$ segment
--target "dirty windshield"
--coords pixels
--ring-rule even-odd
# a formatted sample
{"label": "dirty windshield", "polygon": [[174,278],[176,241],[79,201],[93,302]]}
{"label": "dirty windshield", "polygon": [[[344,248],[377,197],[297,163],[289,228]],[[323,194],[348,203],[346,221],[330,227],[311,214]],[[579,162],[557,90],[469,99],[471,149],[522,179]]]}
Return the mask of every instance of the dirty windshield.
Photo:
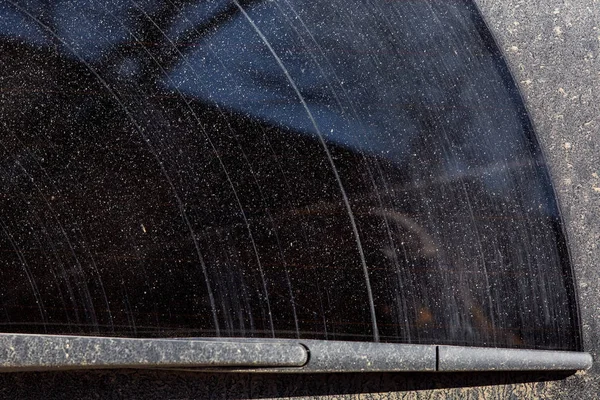
{"label": "dirty windshield", "polygon": [[272,0],[268,1],[116,0],[6,0],[0,6],[0,331],[142,337],[227,337],[298,338],[517,347],[574,350],[579,349],[578,323],[572,276],[553,189],[526,111],[504,62],[480,16],[470,1]]}

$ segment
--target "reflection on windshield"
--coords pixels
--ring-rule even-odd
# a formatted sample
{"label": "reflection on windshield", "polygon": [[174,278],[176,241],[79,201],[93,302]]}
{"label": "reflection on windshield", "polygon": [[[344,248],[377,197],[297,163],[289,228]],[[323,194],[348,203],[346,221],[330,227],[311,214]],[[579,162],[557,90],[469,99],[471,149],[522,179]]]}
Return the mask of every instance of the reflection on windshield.
{"label": "reflection on windshield", "polygon": [[493,42],[470,1],[389,1],[370,4],[360,1],[230,1],[152,0],[10,1],[0,4],[0,109],[3,134],[0,139],[0,247],[4,255],[0,270],[0,327],[3,331],[151,336],[221,336],[282,337],[520,347],[577,350],[579,345],[578,325],[571,272],[551,184],[520,97]]}

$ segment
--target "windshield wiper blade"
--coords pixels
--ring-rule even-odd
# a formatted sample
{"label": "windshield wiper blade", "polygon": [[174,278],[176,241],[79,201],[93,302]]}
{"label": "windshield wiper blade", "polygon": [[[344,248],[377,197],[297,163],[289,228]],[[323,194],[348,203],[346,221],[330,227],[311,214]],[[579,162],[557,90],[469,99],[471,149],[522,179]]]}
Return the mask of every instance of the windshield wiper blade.
{"label": "windshield wiper blade", "polygon": [[580,352],[450,346],[288,339],[211,338],[159,339],[142,339],[103,337],[20,334],[0,334],[0,372],[81,369],[122,368],[153,368],[177,370],[201,370],[239,372],[278,372],[291,373],[344,372],[437,372],[466,371],[571,371],[590,368],[592,364],[591,354]]}

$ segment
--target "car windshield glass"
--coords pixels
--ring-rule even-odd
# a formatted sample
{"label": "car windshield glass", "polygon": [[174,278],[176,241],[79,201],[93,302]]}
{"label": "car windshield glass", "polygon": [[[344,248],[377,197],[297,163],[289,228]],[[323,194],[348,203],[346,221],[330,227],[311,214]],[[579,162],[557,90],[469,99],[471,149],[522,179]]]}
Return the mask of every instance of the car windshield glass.
{"label": "car windshield glass", "polygon": [[145,337],[196,336],[301,338],[579,350],[578,321],[572,276],[553,188],[523,103],[492,38],[471,1],[330,1],[280,0],[263,1],[119,0],[5,1],[0,6],[0,331]]}

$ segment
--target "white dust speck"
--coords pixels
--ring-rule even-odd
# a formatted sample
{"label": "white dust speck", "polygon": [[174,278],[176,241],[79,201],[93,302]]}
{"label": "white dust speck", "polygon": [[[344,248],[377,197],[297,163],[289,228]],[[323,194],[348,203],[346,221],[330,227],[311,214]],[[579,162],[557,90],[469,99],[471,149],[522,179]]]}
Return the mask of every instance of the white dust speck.
{"label": "white dust speck", "polygon": [[553,30],[554,30],[554,33],[558,36],[562,36],[563,30],[562,32],[562,28],[559,26],[555,26]]}

